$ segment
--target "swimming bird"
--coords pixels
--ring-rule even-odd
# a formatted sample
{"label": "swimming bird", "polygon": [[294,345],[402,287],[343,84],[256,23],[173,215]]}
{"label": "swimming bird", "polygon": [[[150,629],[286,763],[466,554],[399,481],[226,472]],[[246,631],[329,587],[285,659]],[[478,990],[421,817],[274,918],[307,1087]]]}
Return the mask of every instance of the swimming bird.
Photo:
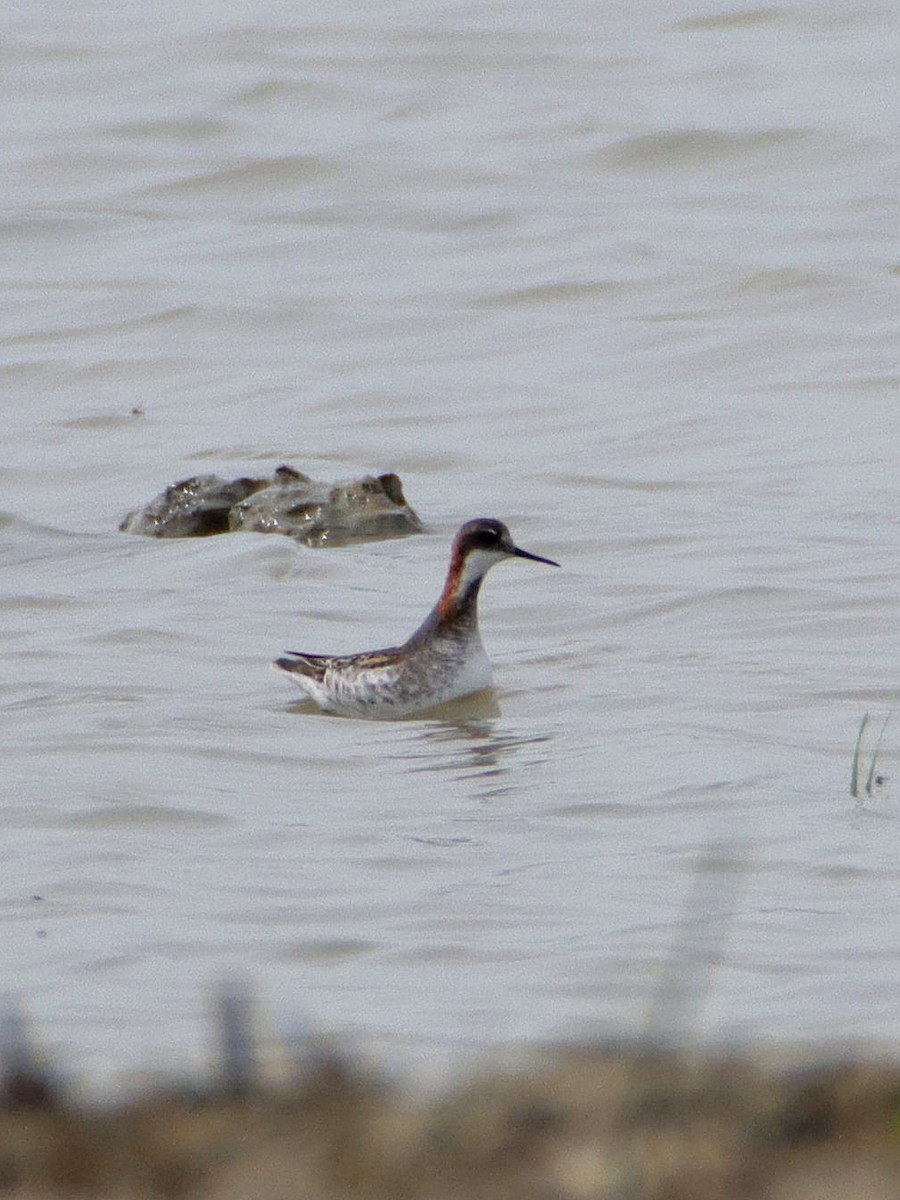
{"label": "swimming bird", "polygon": [[397,719],[488,688],[492,680],[491,666],[481,642],[477,617],[477,600],[481,584],[490,567],[513,556],[559,567],[557,562],[517,548],[506,525],[493,518],[478,518],[463,525],[453,541],[447,578],[436,605],[409,639],[398,647],[334,657],[289,650],[272,665],[286,674],[321,708],[332,713],[372,719]]}

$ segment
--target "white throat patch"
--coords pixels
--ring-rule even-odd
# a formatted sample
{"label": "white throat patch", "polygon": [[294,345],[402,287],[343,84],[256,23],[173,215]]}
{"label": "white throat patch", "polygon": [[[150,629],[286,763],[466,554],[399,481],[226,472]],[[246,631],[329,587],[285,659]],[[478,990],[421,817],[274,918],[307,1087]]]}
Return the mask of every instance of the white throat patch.
{"label": "white throat patch", "polygon": [[492,566],[510,557],[507,553],[497,550],[479,548],[471,551],[467,554],[459,577],[458,586],[460,591],[465,592],[469,586],[482,578]]}

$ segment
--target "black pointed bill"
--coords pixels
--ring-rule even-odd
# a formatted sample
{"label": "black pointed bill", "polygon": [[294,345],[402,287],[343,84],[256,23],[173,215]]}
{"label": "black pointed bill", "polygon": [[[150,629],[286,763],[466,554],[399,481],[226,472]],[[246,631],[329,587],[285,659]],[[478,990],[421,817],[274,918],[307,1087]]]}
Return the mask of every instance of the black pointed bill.
{"label": "black pointed bill", "polygon": [[515,546],[513,552],[515,556],[557,567],[560,567],[560,564],[547,558],[530,553]]}

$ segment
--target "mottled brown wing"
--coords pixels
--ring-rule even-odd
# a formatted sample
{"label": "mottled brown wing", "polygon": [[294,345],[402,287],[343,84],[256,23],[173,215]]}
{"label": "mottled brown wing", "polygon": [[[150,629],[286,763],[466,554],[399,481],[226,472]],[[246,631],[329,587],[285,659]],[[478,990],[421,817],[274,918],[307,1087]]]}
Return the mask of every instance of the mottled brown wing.
{"label": "mottled brown wing", "polygon": [[290,656],[276,659],[274,665],[283,671],[306,676],[321,682],[324,678],[325,673],[330,660],[328,657],[289,651],[285,653]]}

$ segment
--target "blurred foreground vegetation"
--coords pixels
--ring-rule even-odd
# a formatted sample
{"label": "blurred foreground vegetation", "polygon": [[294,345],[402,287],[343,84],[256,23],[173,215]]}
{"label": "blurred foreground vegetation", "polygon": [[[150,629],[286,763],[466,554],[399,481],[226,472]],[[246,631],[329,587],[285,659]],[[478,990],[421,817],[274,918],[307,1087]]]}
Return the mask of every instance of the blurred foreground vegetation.
{"label": "blurred foreground vegetation", "polygon": [[22,1061],[7,1066],[0,1112],[0,1196],[37,1200],[78,1197],[114,1200],[571,1200],[894,1200],[900,1197],[900,1067],[860,1061],[773,1067],[744,1054],[716,1055],[635,1045],[594,1046],[546,1051],[514,1070],[492,1070],[440,1095],[420,1096],[333,1055],[319,1054],[288,1085],[257,1087],[244,1071],[224,1075],[216,1086],[156,1091],[110,1108],[69,1101]]}

